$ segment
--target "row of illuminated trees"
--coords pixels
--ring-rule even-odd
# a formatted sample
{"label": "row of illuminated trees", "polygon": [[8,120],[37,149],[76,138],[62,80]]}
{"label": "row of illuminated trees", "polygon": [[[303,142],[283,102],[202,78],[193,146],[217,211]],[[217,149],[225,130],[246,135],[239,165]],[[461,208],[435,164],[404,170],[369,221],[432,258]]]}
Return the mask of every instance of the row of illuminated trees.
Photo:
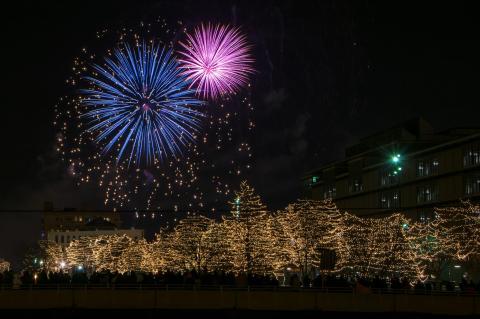
{"label": "row of illuminated trees", "polygon": [[50,242],[43,243],[45,261],[44,266],[50,270],[86,269],[99,271],[106,270],[122,272],[133,271],[161,272],[172,271],[244,272],[254,274],[280,274],[287,270],[299,272],[304,276],[312,277],[319,273],[341,273],[358,275],[387,277],[398,276],[424,280],[430,275],[438,276],[446,265],[453,262],[463,263],[467,267],[475,267],[480,256],[480,207],[465,203],[460,207],[437,209],[433,220],[428,223],[413,222],[400,213],[381,218],[362,218],[339,211],[331,201],[300,200],[288,206],[285,210],[270,214],[259,197],[247,183],[243,182],[232,204],[232,214],[219,222],[202,216],[194,216],[181,220],[173,230],[160,232],[153,241],[134,240],[126,236],[112,236],[84,237],[71,243],[66,247]]}

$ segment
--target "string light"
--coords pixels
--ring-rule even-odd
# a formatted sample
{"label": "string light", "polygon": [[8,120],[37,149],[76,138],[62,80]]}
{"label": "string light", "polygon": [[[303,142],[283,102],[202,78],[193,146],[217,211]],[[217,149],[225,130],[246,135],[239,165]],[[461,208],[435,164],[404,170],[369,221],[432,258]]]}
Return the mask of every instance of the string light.
{"label": "string light", "polygon": [[9,271],[10,267],[10,263],[8,261],[1,259],[0,260],[0,273],[2,273],[8,271]]}
{"label": "string light", "polygon": [[[413,222],[400,212],[381,218],[366,218],[339,211],[332,201],[299,200],[274,214],[269,213],[254,189],[245,180],[232,198],[230,216],[225,216],[218,222],[195,213],[182,220],[173,228],[160,230],[153,241],[135,240],[125,235],[82,237],[65,246],[52,242],[43,242],[43,268],[53,271],[65,271],[80,267],[88,271],[110,270],[122,273],[130,271],[163,272],[168,271],[183,272],[191,270],[214,272],[220,271],[238,273],[277,275],[290,270],[300,271],[304,277],[314,277],[318,271],[335,274],[384,278],[403,277],[413,281],[439,277],[446,265],[457,265],[466,269],[477,266],[480,256],[480,207],[466,202],[459,207],[435,209],[435,217],[429,222]],[[332,260],[331,265],[325,265],[328,258]]]}

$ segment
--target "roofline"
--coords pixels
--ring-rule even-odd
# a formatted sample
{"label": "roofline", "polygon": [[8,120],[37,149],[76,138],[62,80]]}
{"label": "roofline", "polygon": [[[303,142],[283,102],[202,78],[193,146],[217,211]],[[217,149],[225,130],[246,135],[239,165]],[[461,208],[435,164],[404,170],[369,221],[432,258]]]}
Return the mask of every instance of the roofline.
{"label": "roofline", "polygon": [[[416,152],[410,153],[405,154],[405,156],[409,157],[418,155],[424,153],[430,152],[433,150],[444,147],[449,145],[461,143],[475,138],[480,137],[480,133],[475,133],[470,135],[459,138],[442,143]],[[378,150],[388,145],[395,144],[399,142],[394,142],[377,147],[366,152],[361,153],[357,154],[352,157],[341,160],[335,161],[331,163],[321,166],[319,168],[311,170],[304,175],[301,179],[305,179],[314,173],[327,168],[333,167],[335,163],[347,162],[360,156],[373,151]],[[385,164],[388,161],[383,161],[378,163],[362,168],[366,170]]]}

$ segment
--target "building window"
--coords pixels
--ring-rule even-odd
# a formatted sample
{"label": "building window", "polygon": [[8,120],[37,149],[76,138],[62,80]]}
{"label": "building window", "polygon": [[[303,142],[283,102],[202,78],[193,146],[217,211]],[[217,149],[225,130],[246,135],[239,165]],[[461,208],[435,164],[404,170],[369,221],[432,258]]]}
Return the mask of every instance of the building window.
{"label": "building window", "polygon": [[67,235],[66,238],[66,243],[69,243],[70,241],[70,235]]}
{"label": "building window", "polygon": [[64,235],[61,235],[60,240],[61,243],[64,243]]}
{"label": "building window", "polygon": [[357,178],[353,179],[352,179],[349,184],[349,192],[351,193],[363,191],[363,184],[361,179]]}
{"label": "building window", "polygon": [[437,201],[438,199],[438,189],[436,186],[432,185],[426,185],[417,188],[417,203],[421,203],[428,202]]}
{"label": "building window", "polygon": [[424,161],[418,161],[417,164],[417,176],[420,177],[425,176],[425,165]]}
{"label": "building window", "polygon": [[383,208],[399,208],[400,206],[400,195],[399,191],[388,191],[386,192],[381,192],[380,195],[380,207]]}
{"label": "building window", "polygon": [[417,166],[416,173],[417,177],[423,177],[438,174],[439,170],[439,161],[436,159],[432,159],[430,160],[421,160],[417,161]]}
{"label": "building window", "polygon": [[336,188],[334,184],[330,184],[332,185],[327,185],[324,187],[323,198],[326,199],[332,199],[336,197]]}
{"label": "building window", "polygon": [[58,235],[55,235],[55,242],[58,243]]}
{"label": "building window", "polygon": [[423,212],[418,212],[418,220],[422,223],[426,224],[430,222],[431,220],[431,214],[428,214],[422,211]]}
{"label": "building window", "polygon": [[380,186],[387,186],[397,184],[399,180],[398,179],[398,175],[394,175],[391,170],[382,170],[380,174]]}
{"label": "building window", "polygon": [[480,164],[480,144],[472,144],[467,147],[464,152],[463,163],[464,167],[471,166],[472,166]]}
{"label": "building window", "polygon": [[469,195],[476,194],[480,192],[480,176],[470,176],[465,179],[465,195]]}

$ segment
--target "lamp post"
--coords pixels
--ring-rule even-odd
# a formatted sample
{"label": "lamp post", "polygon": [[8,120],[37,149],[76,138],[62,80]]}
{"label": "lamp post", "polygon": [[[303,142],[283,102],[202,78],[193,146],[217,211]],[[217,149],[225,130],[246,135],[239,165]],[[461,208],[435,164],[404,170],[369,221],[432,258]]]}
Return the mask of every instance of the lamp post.
{"label": "lamp post", "polygon": [[[402,208],[401,207],[400,186],[400,175],[403,169],[402,164],[402,156],[398,153],[391,156],[390,161],[392,168],[391,174],[395,177],[396,177],[397,190],[398,204],[398,209]],[[392,195],[395,197],[395,194]]]}

